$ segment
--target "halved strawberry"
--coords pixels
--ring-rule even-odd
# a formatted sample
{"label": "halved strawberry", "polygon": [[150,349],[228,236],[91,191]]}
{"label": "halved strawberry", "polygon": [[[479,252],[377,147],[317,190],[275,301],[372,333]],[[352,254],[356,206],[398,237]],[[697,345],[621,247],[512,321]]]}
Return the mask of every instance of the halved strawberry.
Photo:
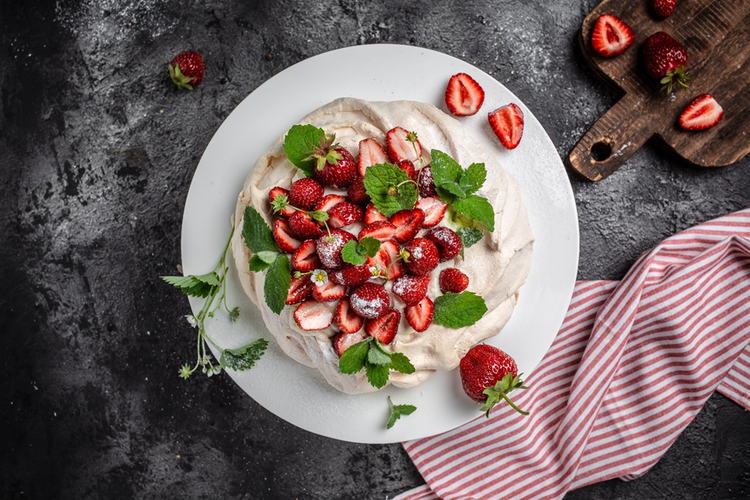
{"label": "halved strawberry", "polygon": [[365,214],[365,224],[369,225],[377,221],[384,220],[388,220],[379,210],[378,211],[372,203],[369,203],[366,209]]}
{"label": "halved strawberry", "polygon": [[400,298],[408,306],[416,305],[426,296],[430,282],[430,278],[429,274],[418,276],[407,274],[393,281],[392,287],[391,291]]}
{"label": "halved strawberry", "polygon": [[513,149],[517,147],[523,135],[524,123],[524,118],[522,110],[514,102],[493,111],[488,114],[488,120],[495,134],[507,149]]}
{"label": "halved strawberry", "polygon": [[387,220],[380,221],[377,221],[364,227],[358,234],[358,241],[365,237],[372,237],[378,239],[382,242],[392,239],[397,229],[394,224]]}
{"label": "halved strawberry", "polygon": [[328,225],[333,228],[339,228],[347,226],[355,222],[361,221],[364,217],[364,211],[360,206],[344,201],[337,204],[328,211],[329,216]]}
{"label": "halved strawberry", "polygon": [[425,215],[422,225],[423,228],[429,228],[435,226],[441,222],[448,206],[436,196],[419,199],[415,206],[415,208],[422,210]]}
{"label": "halved strawberry", "polygon": [[368,320],[365,325],[365,330],[367,334],[378,339],[382,344],[390,344],[397,333],[401,315],[397,310],[391,309],[381,317]]}
{"label": "halved strawberry", "polygon": [[331,229],[330,234],[325,233],[316,240],[317,252],[323,267],[335,270],[344,267],[344,262],[341,255],[341,251],[345,243],[356,238],[353,234],[341,229]]}
{"label": "halved strawberry", "polygon": [[701,94],[692,101],[681,114],[679,120],[680,126],[686,130],[702,130],[710,128],[716,125],[721,119],[723,115],[723,109],[713,97],[709,94]]}
{"label": "halved strawberry", "polygon": [[367,268],[379,265],[383,272],[388,271],[389,279],[393,280],[398,278],[403,275],[403,260],[394,261],[399,253],[400,249],[397,243],[393,240],[382,242],[378,253],[373,257],[367,257]]}
{"label": "halved strawberry", "polygon": [[321,267],[321,264],[317,254],[316,244],[314,240],[308,239],[303,242],[292,255],[291,262],[293,269],[303,272],[308,272]]}
{"label": "halved strawberry", "polygon": [[633,31],[629,26],[616,16],[609,14],[605,14],[598,17],[595,23],[591,36],[591,43],[594,50],[600,55],[604,57],[612,57],[623,53],[636,40]]}
{"label": "halved strawberry", "polygon": [[[340,357],[350,347],[366,338],[366,333],[359,331],[352,333],[346,333],[342,331],[334,337],[333,342],[334,347],[339,355]],[[360,319],[364,325],[364,321]]]}
{"label": "halved strawberry", "polygon": [[418,188],[420,197],[428,197],[437,196],[436,190],[432,173],[431,166],[426,164],[420,171],[418,177]]}
{"label": "halved strawberry", "polygon": [[444,262],[455,258],[460,252],[463,246],[461,238],[450,228],[443,226],[432,228],[424,237],[436,245],[438,252],[440,262]]}
{"label": "halved strawberry", "polygon": [[323,188],[319,182],[312,178],[302,178],[292,183],[289,193],[289,203],[296,208],[304,210],[308,210],[315,206],[316,202],[323,196],[324,192]]}
{"label": "halved strawberry", "polygon": [[294,319],[299,328],[306,331],[313,331],[325,329],[333,323],[333,311],[330,305],[313,300],[308,300],[298,305],[293,314]]}
{"label": "halved strawberry", "polygon": [[289,226],[293,234],[303,239],[316,238],[322,234],[322,229],[314,219],[308,214],[297,210],[289,219]]}
{"label": "halved strawberry", "polygon": [[371,276],[368,263],[360,265],[354,266],[329,273],[328,276],[329,280],[340,285],[351,286],[358,286],[366,282]]}
{"label": "halved strawberry", "polygon": [[299,303],[304,301],[311,297],[313,291],[314,285],[309,274],[305,274],[298,278],[292,277],[290,286],[285,304],[290,305]]}
{"label": "halved strawberry", "polygon": [[[364,323],[364,319],[357,315],[350,306],[349,298],[345,297],[338,302],[335,314],[335,320],[341,331],[346,334],[353,334],[360,331]],[[350,345],[364,339],[364,335],[362,335],[360,339],[353,342]]]}
{"label": "halved strawberry", "polygon": [[402,160],[418,161],[422,154],[422,147],[414,132],[410,132],[401,127],[396,127],[387,132],[386,137],[388,151],[388,155],[393,162],[397,163]]}
{"label": "halved strawberry", "polygon": [[373,138],[366,138],[359,142],[358,172],[360,176],[364,177],[366,168],[373,165],[378,164],[385,163],[389,161],[388,157],[382,146]]}
{"label": "halved strawberry", "polygon": [[334,206],[341,202],[346,201],[346,197],[342,195],[334,194],[328,194],[319,199],[314,208],[315,211],[322,211],[327,212]]}
{"label": "halved strawberry", "polygon": [[404,311],[405,317],[409,325],[417,332],[423,332],[429,327],[432,322],[434,313],[434,303],[429,297],[425,296],[418,304],[406,307]]}
{"label": "halved strawberry", "polygon": [[342,285],[337,284],[330,280],[322,285],[317,285],[313,288],[312,295],[314,299],[320,302],[330,302],[338,300],[342,298],[346,291],[346,287]]}
{"label": "halved strawberry", "polygon": [[355,313],[364,318],[371,319],[378,318],[385,314],[390,306],[390,295],[383,285],[367,282],[355,289],[350,296],[350,304]]}
{"label": "halved strawberry", "polygon": [[[288,200],[289,192],[288,190],[278,186],[276,186],[270,190],[269,195],[269,203],[273,203],[276,198],[281,195],[286,195]],[[285,209],[279,212],[273,212],[280,216],[285,218],[289,218],[293,214],[295,210],[288,206]]]}
{"label": "halved strawberry", "polygon": [[409,176],[409,178],[416,182],[417,180],[417,171],[412,161],[408,160],[401,160],[397,162],[397,166]]}
{"label": "halved strawberry", "polygon": [[393,236],[398,243],[404,243],[414,238],[422,227],[425,216],[424,212],[418,208],[408,210],[401,210],[393,214],[389,220],[397,228]]}
{"label": "halved strawberry", "polygon": [[357,177],[348,190],[347,195],[347,200],[351,203],[364,205],[370,202],[370,197],[367,193],[364,184],[364,177]]}
{"label": "halved strawberry", "polygon": [[467,289],[469,284],[469,280],[468,276],[456,268],[444,268],[439,275],[439,284],[441,292],[445,293],[449,292],[456,293],[460,293]]}
{"label": "halved strawberry", "polygon": [[292,253],[300,246],[302,242],[294,237],[292,234],[290,226],[288,221],[284,219],[278,219],[273,223],[272,234],[277,245],[282,252],[288,253]]}
{"label": "halved strawberry", "polygon": [[445,101],[449,111],[455,116],[470,116],[476,114],[483,103],[485,94],[481,86],[471,77],[464,73],[459,73],[450,77],[445,94]]}

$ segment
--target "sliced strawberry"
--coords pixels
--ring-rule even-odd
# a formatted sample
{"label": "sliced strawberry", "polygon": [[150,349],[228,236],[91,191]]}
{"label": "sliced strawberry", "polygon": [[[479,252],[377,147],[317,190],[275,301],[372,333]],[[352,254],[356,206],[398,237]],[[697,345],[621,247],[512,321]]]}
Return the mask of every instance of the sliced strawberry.
{"label": "sliced strawberry", "polygon": [[365,214],[365,224],[369,225],[377,221],[386,220],[388,219],[379,211],[375,207],[372,203],[369,203],[366,209]]}
{"label": "sliced strawberry", "polygon": [[383,285],[367,282],[355,289],[350,296],[350,304],[355,313],[364,318],[369,319],[378,318],[387,312],[390,305],[390,295]]}
{"label": "sliced strawberry", "polygon": [[346,197],[342,195],[332,194],[328,194],[319,199],[314,208],[315,211],[321,211],[328,212],[332,207],[341,202],[346,201]]}
{"label": "sliced strawberry", "polygon": [[292,253],[300,246],[302,242],[293,236],[288,221],[284,219],[278,219],[273,223],[272,234],[277,245],[282,252],[288,253]]}
{"label": "sliced strawberry", "polygon": [[303,272],[308,272],[321,267],[321,264],[317,254],[317,250],[315,240],[310,239],[303,242],[292,255],[291,262],[293,269]]}
{"label": "sliced strawberry", "polygon": [[425,218],[425,213],[420,209],[417,208],[409,210],[401,210],[395,213],[390,217],[389,221],[397,228],[393,236],[398,243],[404,243],[414,238],[421,228]]}
{"label": "sliced strawberry", "polygon": [[[366,338],[366,333],[359,331],[352,333],[345,333],[342,329],[342,332],[336,335],[333,340],[334,347],[339,355],[340,357],[350,347]],[[360,330],[365,321],[360,318]]]}
{"label": "sliced strawberry", "polygon": [[370,197],[367,193],[364,184],[364,177],[357,177],[348,190],[347,196],[347,200],[351,203],[364,205],[370,202]]}
{"label": "sliced strawberry", "polygon": [[306,331],[313,331],[325,329],[333,323],[333,311],[330,305],[313,300],[308,300],[298,305],[293,314],[294,319],[299,328]]}
{"label": "sliced strawberry", "polygon": [[470,116],[476,114],[483,103],[485,94],[481,86],[471,77],[464,73],[458,73],[450,78],[445,94],[445,101],[449,111],[455,116]]}
{"label": "sliced strawberry", "polygon": [[[278,196],[283,195],[287,196],[288,201],[289,192],[288,190],[278,186],[271,189],[269,193],[269,203],[273,203],[273,202]],[[295,210],[288,206],[285,209],[279,212],[273,212],[280,216],[285,218],[289,218],[293,214]]]}
{"label": "sliced strawberry", "polygon": [[463,244],[461,238],[450,228],[443,226],[432,228],[424,237],[433,243],[437,247],[440,262],[444,262],[453,259],[460,253]]}
{"label": "sliced strawberry", "polygon": [[436,190],[432,173],[431,166],[426,164],[420,171],[418,177],[418,184],[419,196],[424,198],[427,197],[437,196]]}
{"label": "sliced strawberry", "polygon": [[413,162],[418,160],[422,154],[422,150],[420,142],[416,138],[416,134],[408,131],[401,127],[396,127],[386,133],[386,138],[388,151],[388,155],[393,162],[397,163],[402,160],[409,160]]}
{"label": "sliced strawberry", "polygon": [[325,233],[318,238],[316,242],[318,255],[323,266],[328,269],[336,270],[342,268],[345,264],[341,255],[341,251],[345,243],[355,239],[354,235],[342,229],[331,229],[329,234]]}
{"label": "sliced strawberry", "polygon": [[293,277],[292,278],[287,298],[285,304],[290,305],[299,303],[304,301],[311,297],[313,291],[314,285],[309,274],[300,276],[299,278]]}
{"label": "sliced strawberry", "polygon": [[[344,297],[338,302],[335,314],[335,320],[341,331],[346,334],[353,334],[360,331],[364,323],[364,319],[357,315],[350,306],[350,302],[348,298]],[[364,335],[363,334],[359,340],[355,340],[350,345],[364,339]]]}
{"label": "sliced strawberry", "polygon": [[292,183],[289,193],[289,203],[296,208],[304,210],[309,210],[313,208],[318,200],[323,196],[324,192],[322,185],[316,180],[312,178],[303,178]]}
{"label": "sliced strawberry", "polygon": [[410,326],[417,332],[423,332],[429,327],[432,322],[434,313],[434,303],[429,297],[425,296],[418,304],[406,307],[404,311],[405,318]]}
{"label": "sliced strawberry", "polygon": [[519,107],[513,103],[507,105],[499,108],[488,114],[488,120],[495,134],[507,149],[513,149],[517,147],[523,135],[524,123],[523,113]]}
{"label": "sliced strawberry", "polygon": [[408,160],[401,160],[397,162],[397,166],[409,176],[409,178],[416,182],[417,180],[417,171],[412,161]]}
{"label": "sliced strawberry", "polygon": [[369,138],[359,141],[358,172],[360,176],[364,177],[366,168],[373,165],[385,163],[389,161],[389,159],[383,147],[373,138]]}
{"label": "sliced strawberry", "polygon": [[633,31],[629,26],[616,16],[609,14],[605,14],[597,18],[591,36],[591,43],[594,50],[600,55],[604,57],[612,57],[623,53],[636,40]]}
{"label": "sliced strawberry", "polygon": [[409,254],[406,260],[406,266],[414,275],[423,275],[432,271],[439,264],[439,258],[438,249],[432,241],[424,238],[414,238],[405,245],[404,250]]}
{"label": "sliced strawberry", "polygon": [[292,233],[302,239],[316,238],[322,234],[322,229],[312,217],[306,213],[297,210],[289,219],[289,225]]}
{"label": "sliced strawberry", "polygon": [[436,196],[430,197],[422,198],[416,203],[415,208],[420,209],[424,212],[425,216],[422,225],[423,228],[429,228],[435,226],[441,222],[448,206]]}
{"label": "sliced strawberry", "polygon": [[322,285],[317,285],[313,288],[312,297],[319,302],[329,302],[336,301],[342,298],[346,291],[346,287],[335,283],[329,280]]}
{"label": "sliced strawberry", "polygon": [[399,278],[403,273],[403,260],[394,261],[398,255],[400,249],[397,243],[393,240],[382,242],[378,253],[373,257],[367,257],[367,263],[368,269],[378,264],[384,273],[388,270],[389,279],[393,280]]}
{"label": "sliced strawberry", "polygon": [[382,316],[375,319],[368,320],[365,325],[365,330],[367,334],[378,339],[382,344],[390,344],[397,333],[401,315],[397,310],[391,309]]}
{"label": "sliced strawberry", "polygon": [[392,287],[391,291],[400,298],[408,306],[416,305],[426,296],[430,282],[430,278],[429,274],[418,276],[407,274],[393,281]]}
{"label": "sliced strawberry", "polygon": [[344,227],[356,222],[363,220],[364,216],[364,211],[360,206],[344,201],[337,204],[328,211],[329,216],[328,225],[333,228],[339,228]]}
{"label": "sliced strawberry", "polygon": [[455,268],[446,268],[441,271],[439,277],[439,284],[441,292],[446,293],[450,292],[455,293],[460,293],[467,289],[469,284],[469,279],[467,275]]}
{"label": "sliced strawberry", "polygon": [[397,229],[397,227],[387,220],[377,221],[364,227],[358,234],[358,241],[365,237],[372,237],[378,239],[382,242],[392,239]]}
{"label": "sliced strawberry", "polygon": [[368,281],[371,275],[368,264],[361,264],[363,265],[354,266],[329,273],[328,276],[329,280],[340,285],[351,286],[358,286]]}
{"label": "sliced strawberry", "polygon": [[723,109],[713,97],[709,94],[701,94],[691,102],[681,114],[679,120],[680,126],[686,130],[702,130],[710,128],[716,125],[721,119],[723,115]]}

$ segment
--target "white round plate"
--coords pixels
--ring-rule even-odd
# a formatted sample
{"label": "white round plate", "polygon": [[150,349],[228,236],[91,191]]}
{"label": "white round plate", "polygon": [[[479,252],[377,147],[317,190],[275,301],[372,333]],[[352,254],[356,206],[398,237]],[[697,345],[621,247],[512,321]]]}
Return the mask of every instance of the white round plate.
{"label": "white round plate", "polygon": [[[461,71],[470,74],[485,90],[486,100],[478,115],[461,119],[470,135],[477,139],[519,182],[536,242],[530,275],[520,291],[519,303],[509,323],[488,342],[510,353],[528,378],[549,348],[564,318],[576,279],[579,242],[577,215],[573,194],[564,167],[551,140],[528,108],[500,83],[476,67],[450,56],[418,47],[394,45],[365,45],[336,50],[304,60],[268,80],[242,101],[216,132],[197,167],[186,202],[182,236],[182,260],[185,274],[208,273],[217,262],[230,231],[230,218],[245,179],[257,159],[306,114],[339,97],[353,97],[374,101],[413,100],[434,104],[447,112],[443,95],[450,76]],[[294,362],[281,351],[262,321],[258,309],[245,297],[231,263],[227,297],[231,306],[240,306],[240,321],[231,324],[221,312],[208,325],[208,332],[224,348],[236,348],[263,336],[270,341],[268,350],[250,371],[228,373],[255,401],[286,421],[314,433],[341,440],[364,443],[389,443],[410,440],[445,432],[482,415],[475,404],[463,393],[457,370],[437,373],[418,387],[406,390],[391,388],[364,395],[347,395],[332,389],[316,371]],[[486,113],[510,102],[518,103],[525,115],[524,136],[516,150],[506,151],[488,126]],[[385,427],[389,414],[388,395],[395,404],[412,404],[418,408],[412,415],[403,417],[388,431]],[[191,298],[192,311],[198,312],[203,301]],[[340,70],[333,79],[329,76],[330,68]]]}

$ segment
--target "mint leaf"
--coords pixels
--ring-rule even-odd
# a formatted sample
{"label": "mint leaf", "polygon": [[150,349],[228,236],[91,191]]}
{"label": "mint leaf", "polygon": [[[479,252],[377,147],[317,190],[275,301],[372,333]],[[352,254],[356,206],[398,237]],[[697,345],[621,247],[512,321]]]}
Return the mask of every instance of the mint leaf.
{"label": "mint leaf", "polygon": [[276,259],[279,254],[279,252],[275,251],[261,251],[256,254],[259,258],[259,259],[268,264],[272,264]]}
{"label": "mint leaf", "polygon": [[286,254],[280,254],[267,271],[264,284],[264,290],[265,300],[270,309],[276,314],[280,314],[285,305],[291,281],[291,269],[289,259]]}
{"label": "mint leaf", "polygon": [[461,188],[465,191],[466,195],[473,194],[481,188],[486,180],[487,172],[484,163],[473,163],[463,173],[459,182]]}
{"label": "mint leaf", "polygon": [[480,241],[483,236],[482,231],[477,228],[473,227],[463,227],[458,230],[457,233],[461,239],[463,248],[468,248],[472,246],[479,241]]}
{"label": "mint leaf", "polygon": [[161,276],[162,279],[168,283],[180,289],[185,294],[189,296],[199,297],[203,298],[209,296],[214,289],[214,285],[212,285],[206,281],[198,279],[198,277],[191,275],[186,276]]}
{"label": "mint leaf", "polygon": [[246,246],[254,253],[268,251],[279,252],[274,239],[271,229],[258,211],[253,206],[247,206],[244,213],[242,234]]}
{"label": "mint leaf", "polygon": [[256,361],[258,361],[265,351],[269,343],[265,339],[261,338],[252,343],[237,349],[226,349],[222,352],[219,363],[222,369],[230,368],[234,370],[241,371],[247,370],[253,367]]}
{"label": "mint leaf", "polygon": [[386,428],[388,429],[392,428],[396,421],[403,415],[410,415],[416,410],[416,406],[412,405],[395,405],[389,395],[388,400],[390,407],[391,412],[390,417],[387,423]]}
{"label": "mint leaf", "polygon": [[494,209],[487,199],[477,195],[470,195],[463,199],[454,201],[453,206],[454,210],[472,220],[480,222],[486,226],[490,232],[494,231]]}
{"label": "mint leaf", "polygon": [[471,292],[465,291],[459,294],[449,292],[436,298],[434,302],[434,312],[433,321],[438,324],[451,328],[458,328],[472,325],[482,317],[488,310],[483,298]]}
{"label": "mint leaf", "polygon": [[466,194],[459,184],[453,181],[449,181],[444,183],[439,186],[440,189],[445,191],[453,195],[458,198],[465,198]]}
{"label": "mint leaf", "polygon": [[463,170],[459,163],[447,154],[441,151],[433,149],[431,152],[432,159],[430,163],[434,182],[437,187],[449,182],[452,182],[457,184],[460,180]]}
{"label": "mint leaf", "polygon": [[248,264],[249,271],[255,272],[259,272],[264,270],[270,267],[270,263],[264,261],[257,255],[253,255],[249,261],[249,266]]}
{"label": "mint leaf", "polygon": [[391,353],[391,359],[390,368],[401,373],[408,374],[414,373],[415,368],[410,361],[407,356],[399,352]]}
{"label": "mint leaf", "polygon": [[359,372],[363,367],[367,357],[372,337],[369,338],[353,345],[346,349],[339,360],[339,369],[341,373],[352,374]]}
{"label": "mint leaf", "polygon": [[391,364],[391,356],[385,352],[377,346],[370,348],[368,352],[367,361],[368,364],[382,365],[386,366]]}
{"label": "mint leaf", "polygon": [[309,177],[313,177],[315,169],[316,160],[308,159],[312,150],[314,145],[318,145],[321,138],[325,137],[325,131],[311,125],[294,125],[289,131],[285,138],[283,148],[287,157],[292,164],[301,170]]}
{"label": "mint leaf", "polygon": [[357,247],[357,251],[361,254],[371,258],[376,256],[381,246],[381,241],[373,237],[365,237],[359,241],[359,245]]}
{"label": "mint leaf", "polygon": [[389,369],[387,365],[378,365],[370,363],[366,363],[365,367],[366,371],[366,375],[369,382],[373,386],[379,389],[386,385],[388,381],[389,375]]}
{"label": "mint leaf", "polygon": [[375,207],[384,215],[389,217],[400,210],[413,208],[418,198],[416,186],[406,173],[395,165],[387,163],[367,167],[364,181],[365,189]]}
{"label": "mint leaf", "polygon": [[366,257],[362,255],[358,252],[358,243],[354,240],[349,240],[342,248],[341,256],[343,261],[351,264],[356,265],[364,264],[366,261]]}

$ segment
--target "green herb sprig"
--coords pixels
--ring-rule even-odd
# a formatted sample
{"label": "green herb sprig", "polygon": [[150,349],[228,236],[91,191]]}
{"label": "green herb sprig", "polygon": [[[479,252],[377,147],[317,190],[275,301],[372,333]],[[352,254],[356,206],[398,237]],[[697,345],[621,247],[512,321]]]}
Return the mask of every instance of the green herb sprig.
{"label": "green herb sprig", "polygon": [[339,369],[341,373],[354,374],[365,368],[367,378],[369,383],[376,388],[381,388],[387,384],[390,369],[406,374],[411,374],[416,370],[406,355],[396,352],[392,353],[385,350],[380,342],[372,336],[351,346],[344,352],[339,361]]}
{"label": "green herb sprig", "polygon": [[404,404],[398,405],[394,404],[389,396],[387,397],[390,408],[390,416],[385,428],[389,429],[392,428],[396,421],[402,417],[400,416],[406,416],[412,414],[417,408],[413,405]]}

